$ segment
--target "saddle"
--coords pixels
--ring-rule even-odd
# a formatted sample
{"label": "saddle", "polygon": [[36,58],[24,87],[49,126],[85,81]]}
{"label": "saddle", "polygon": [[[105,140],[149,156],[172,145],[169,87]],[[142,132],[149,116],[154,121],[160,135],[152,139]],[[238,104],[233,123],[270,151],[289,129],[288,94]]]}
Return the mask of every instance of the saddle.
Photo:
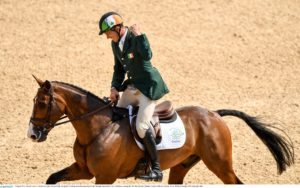
{"label": "saddle", "polygon": [[[152,125],[151,129],[156,139],[156,144],[160,144],[162,137],[160,130],[160,122],[162,123],[166,123],[175,121],[177,116],[176,115],[175,110],[173,107],[172,103],[169,101],[165,101],[161,103],[157,105],[156,105],[152,120],[151,120],[150,124]],[[113,112],[114,112],[113,117],[113,121],[117,121],[118,120],[129,117],[128,111],[129,110],[124,108],[114,107]],[[138,136],[138,134],[136,130],[136,116],[138,112],[138,107],[133,107],[132,116],[134,116],[132,120],[132,122],[131,131],[136,140],[137,140],[142,143],[142,139]]]}
{"label": "saddle", "polygon": [[162,122],[166,122],[164,123],[171,122],[172,122],[174,117],[176,117],[175,114],[175,109],[173,107],[172,103],[169,101],[165,101],[161,103],[157,105],[156,105],[154,113],[154,116],[158,116],[158,117],[161,123]]}

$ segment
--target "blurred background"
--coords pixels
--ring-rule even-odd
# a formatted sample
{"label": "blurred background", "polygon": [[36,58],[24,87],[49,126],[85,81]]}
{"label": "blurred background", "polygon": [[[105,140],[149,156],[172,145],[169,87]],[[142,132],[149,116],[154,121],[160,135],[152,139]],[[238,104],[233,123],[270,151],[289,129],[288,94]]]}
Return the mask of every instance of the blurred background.
{"label": "blurred background", "polygon": [[[300,1],[294,0],[281,1],[277,0],[205,0],[201,1],[185,0],[154,0],[150,1],[142,0],[137,1],[131,0],[45,0],[41,1],[29,0],[0,0],[0,180],[2,184],[43,184],[50,174],[68,166],[74,162],[72,149],[75,138],[75,132],[71,124],[62,125],[51,131],[45,143],[34,143],[26,137],[29,119],[31,115],[33,105],[32,101],[39,87],[31,75],[35,75],[42,80],[61,81],[79,86],[101,97],[109,95],[114,62],[110,42],[105,36],[99,36],[98,22],[102,14],[113,10],[122,15],[126,25],[138,24],[143,32],[147,34],[153,53],[152,64],[159,69],[171,92],[162,99],[171,100],[175,107],[190,105],[200,106],[213,110],[228,108],[240,110],[254,116],[262,116],[266,122],[275,123],[287,133],[294,143],[296,164],[279,177],[275,162],[268,150],[245,123],[235,118],[224,118],[231,130],[233,143],[233,165],[237,175],[243,182],[251,184],[257,183],[262,184],[300,184],[299,150],[300,142],[300,115]],[[222,182],[200,162],[188,174],[185,179],[185,184],[218,184]],[[147,183],[130,178],[125,180],[118,180],[115,184],[142,184]],[[93,184],[95,179],[87,181],[61,182],[64,183]],[[163,184],[167,183],[169,170],[165,170]]]}

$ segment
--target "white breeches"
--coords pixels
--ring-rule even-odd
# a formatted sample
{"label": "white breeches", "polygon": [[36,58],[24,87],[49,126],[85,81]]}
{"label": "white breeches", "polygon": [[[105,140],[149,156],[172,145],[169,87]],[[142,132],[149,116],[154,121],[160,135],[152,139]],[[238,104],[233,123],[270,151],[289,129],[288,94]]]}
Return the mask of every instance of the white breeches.
{"label": "white breeches", "polygon": [[155,109],[156,103],[156,101],[150,99],[143,94],[136,88],[129,85],[125,91],[123,93],[119,101],[118,102],[117,106],[125,108],[129,105],[137,106],[138,104],[139,108],[138,113],[136,121],[136,127],[138,135],[142,138],[144,138],[146,133],[147,129],[149,129],[151,125],[150,122],[152,118]]}

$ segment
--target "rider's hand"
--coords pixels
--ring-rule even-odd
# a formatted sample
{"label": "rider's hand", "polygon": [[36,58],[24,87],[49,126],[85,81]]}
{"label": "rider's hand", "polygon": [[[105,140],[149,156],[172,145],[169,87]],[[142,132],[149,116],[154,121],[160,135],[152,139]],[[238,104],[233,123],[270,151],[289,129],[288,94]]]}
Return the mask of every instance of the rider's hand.
{"label": "rider's hand", "polygon": [[142,35],[141,34],[140,29],[138,25],[136,24],[134,24],[129,28],[132,33],[136,36]]}
{"label": "rider's hand", "polygon": [[118,101],[119,97],[119,93],[114,87],[112,88],[111,89],[110,98],[112,101],[112,102],[116,103]]}

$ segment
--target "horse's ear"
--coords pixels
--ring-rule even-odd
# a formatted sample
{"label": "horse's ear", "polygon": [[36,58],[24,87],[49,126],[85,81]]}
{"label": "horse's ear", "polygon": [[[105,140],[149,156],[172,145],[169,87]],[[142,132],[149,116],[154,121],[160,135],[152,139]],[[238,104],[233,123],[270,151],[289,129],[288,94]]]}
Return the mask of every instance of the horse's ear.
{"label": "horse's ear", "polygon": [[41,88],[44,83],[41,79],[39,79],[34,75],[32,75],[39,85]]}
{"label": "horse's ear", "polygon": [[51,87],[51,83],[47,80],[46,80],[43,85],[43,87],[46,91],[50,91]]}

